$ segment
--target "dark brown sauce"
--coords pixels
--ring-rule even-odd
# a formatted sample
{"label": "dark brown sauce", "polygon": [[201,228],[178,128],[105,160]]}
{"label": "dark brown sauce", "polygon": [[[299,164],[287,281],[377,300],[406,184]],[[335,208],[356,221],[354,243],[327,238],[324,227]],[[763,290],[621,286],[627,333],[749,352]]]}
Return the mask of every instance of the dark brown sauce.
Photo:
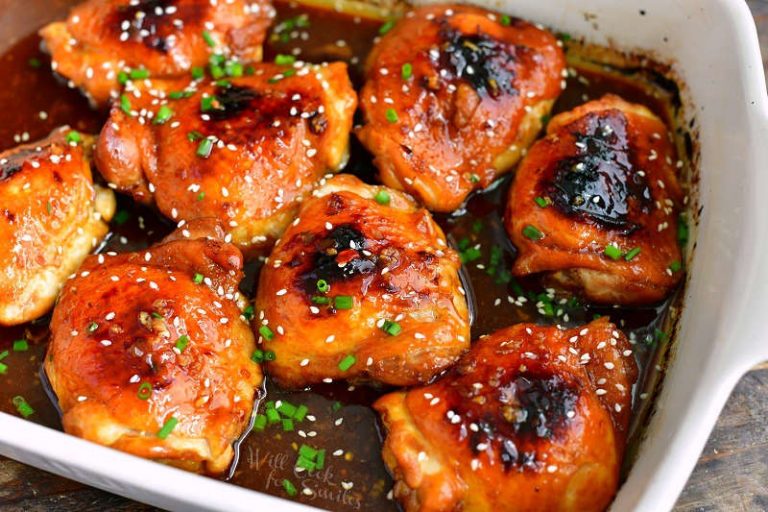
{"label": "dark brown sauce", "polygon": [[[282,479],[288,479],[300,490],[295,500],[333,510],[397,510],[387,495],[393,483],[381,460],[377,417],[369,405],[386,390],[337,384],[319,386],[305,392],[285,392],[268,383],[266,401],[284,400],[308,406],[310,418],[296,424],[294,432],[285,432],[277,425],[250,434],[241,442],[239,464],[232,470],[231,483],[286,498]],[[673,321],[671,311],[679,306],[679,291],[661,305],[634,309],[591,306],[565,294],[555,294],[553,299],[535,278],[517,282],[507,274],[516,254],[503,229],[502,215],[510,177],[502,178],[485,192],[473,195],[464,207],[452,214],[435,216],[452,243],[460,248],[479,246],[481,256],[465,265],[477,315],[471,333],[476,337],[521,321],[571,326],[590,321],[596,315],[610,315],[635,343],[635,354],[642,372],[634,391],[634,418],[627,460],[627,469],[649,411],[653,391],[658,389],[662,365],[669,343],[668,335]],[[44,137],[55,127],[66,123],[85,133],[97,133],[105,116],[90,109],[87,100],[50,74],[50,62],[39,50],[39,37],[34,34],[19,41],[0,58],[7,80],[0,92],[0,108],[6,121],[0,125],[0,150]],[[326,11],[278,4],[278,16],[264,54],[268,60],[280,53],[293,53],[308,61],[343,60],[349,62],[354,84],[360,87],[362,63],[377,34],[379,23]],[[8,373],[0,376],[0,411],[17,414],[11,398],[22,395],[36,411],[28,420],[61,429],[58,412],[46,394],[39,372],[47,341],[49,316],[27,325],[0,330],[0,352],[11,348],[15,339],[26,338],[31,346],[27,352],[11,352],[2,362],[8,366]],[[677,92],[651,72],[641,68],[619,71],[593,65],[568,78],[568,87],[555,106],[556,113],[611,92],[644,104],[674,125],[679,104]],[[171,232],[173,225],[153,212],[121,196],[110,236],[100,249],[122,252],[146,247]],[[295,472],[296,450],[302,443],[326,450],[326,468],[311,474]],[[376,175],[369,156],[353,138],[351,158],[346,170],[372,182]],[[241,288],[248,297],[253,297],[260,263],[251,263]],[[289,29],[273,30],[306,13],[308,21]],[[579,45],[569,43],[569,61],[584,62],[577,57]],[[520,295],[530,299],[522,305],[512,304]],[[543,300],[545,315],[535,303]],[[312,490],[311,494],[302,493],[303,487]]]}

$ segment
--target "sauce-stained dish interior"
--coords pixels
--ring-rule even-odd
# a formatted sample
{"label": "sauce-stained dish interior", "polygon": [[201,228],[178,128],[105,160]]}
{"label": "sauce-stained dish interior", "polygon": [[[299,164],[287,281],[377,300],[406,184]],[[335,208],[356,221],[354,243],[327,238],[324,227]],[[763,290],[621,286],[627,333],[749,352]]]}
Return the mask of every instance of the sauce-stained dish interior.
{"label": "sauce-stained dish interior", "polygon": [[382,19],[385,7],[306,5],[277,1],[87,0],[0,56],[13,76],[16,99],[0,95],[0,106],[19,118],[0,127],[0,326],[0,409],[124,452],[330,510],[482,511],[606,510],[629,470],[660,382],[685,281],[692,151],[676,86],[652,60],[597,48],[528,19],[467,5],[396,6]]}

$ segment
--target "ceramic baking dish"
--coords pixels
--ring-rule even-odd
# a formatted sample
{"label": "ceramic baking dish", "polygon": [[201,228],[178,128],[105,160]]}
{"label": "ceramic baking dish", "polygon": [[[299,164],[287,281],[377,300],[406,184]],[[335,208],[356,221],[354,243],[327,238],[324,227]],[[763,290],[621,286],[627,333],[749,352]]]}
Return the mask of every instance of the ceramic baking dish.
{"label": "ceramic baking dish", "polygon": [[[768,102],[755,27],[746,3],[738,0],[650,0],[639,2],[608,0],[513,0],[477,2],[485,6],[539,22],[594,43],[646,54],[671,65],[682,81],[685,111],[698,133],[698,201],[703,207],[693,238],[696,242],[689,268],[689,282],[669,369],[636,461],[613,505],[613,510],[663,511],[671,508],[684,485],[725,402],[736,382],[751,366],[768,358],[768,342],[759,313],[768,307],[768,215],[764,206],[768,195]],[[175,510],[309,510],[309,507],[133,457],[0,412],[0,451],[3,455],[129,498]],[[27,5],[1,3],[4,13],[0,20],[0,34],[14,36],[31,31],[64,8],[55,0],[43,16],[31,16]]]}

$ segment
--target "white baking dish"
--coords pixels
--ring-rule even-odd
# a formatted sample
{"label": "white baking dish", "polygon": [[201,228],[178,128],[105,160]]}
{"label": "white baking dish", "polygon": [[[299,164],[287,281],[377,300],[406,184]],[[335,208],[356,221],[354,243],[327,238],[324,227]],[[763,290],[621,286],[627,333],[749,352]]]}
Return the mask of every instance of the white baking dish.
{"label": "white baking dish", "polygon": [[[609,0],[497,0],[480,4],[539,22],[599,44],[607,44],[623,50],[640,50],[670,64],[687,85],[683,92],[688,116],[696,116],[700,145],[700,173],[699,196],[703,211],[693,238],[696,243],[675,351],[653,418],[635,464],[612,509],[661,512],[672,507],[694,465],[724,403],[738,379],[755,363],[768,359],[768,336],[762,331],[760,314],[768,313],[768,177],[768,103],[755,26],[745,3],[738,0],[651,0],[636,2]],[[304,506],[136,458],[0,413],[0,453],[93,486],[171,510],[309,510]]]}

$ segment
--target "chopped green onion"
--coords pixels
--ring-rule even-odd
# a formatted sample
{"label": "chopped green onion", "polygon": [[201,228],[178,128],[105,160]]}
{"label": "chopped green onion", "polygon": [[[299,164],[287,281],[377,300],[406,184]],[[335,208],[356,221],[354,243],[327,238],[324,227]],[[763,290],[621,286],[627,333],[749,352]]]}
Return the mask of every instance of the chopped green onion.
{"label": "chopped green onion", "polygon": [[199,201],[203,200],[205,196],[205,192],[203,191],[201,191],[197,196],[197,201]]}
{"label": "chopped green onion", "polygon": [[13,346],[12,348],[14,352],[19,352],[26,351],[29,349],[29,345],[26,339],[18,339],[20,340],[16,340],[13,342]]}
{"label": "chopped green onion", "polygon": [[351,354],[346,356],[339,362],[338,367],[341,371],[346,371],[350,369],[356,362],[356,357]]}
{"label": "chopped green onion", "polygon": [[203,138],[203,136],[200,132],[196,131],[191,131],[187,133],[187,138],[190,142],[194,142]]}
{"label": "chopped green onion", "polygon": [[117,76],[118,78],[118,82],[120,85],[124,85],[128,82],[129,78],[129,74],[124,71],[120,71]]}
{"label": "chopped green onion", "polygon": [[264,360],[267,361],[273,361],[276,359],[276,355],[274,351],[270,350],[268,350],[264,352]]}
{"label": "chopped green onion", "polygon": [[326,449],[322,449],[318,451],[315,461],[316,469],[321,471],[324,467]]}
{"label": "chopped green onion", "polygon": [[6,374],[8,370],[8,366],[2,363],[0,363],[0,375],[2,375]]}
{"label": "chopped green onion", "polygon": [[213,142],[210,138],[205,138],[200,141],[196,153],[199,157],[206,158],[210,156],[213,146]]}
{"label": "chopped green onion", "polygon": [[258,330],[261,336],[268,341],[270,341],[274,338],[274,334],[272,330],[266,325],[261,325]]}
{"label": "chopped green onion", "polygon": [[159,432],[156,434],[158,438],[163,439],[163,440],[167,438],[175,428],[178,424],[178,420],[172,416],[165,423]]}
{"label": "chopped green onion", "polygon": [[124,94],[120,96],[120,107],[123,112],[129,115],[131,115],[131,102],[128,96]]}
{"label": "chopped green onion", "polygon": [[302,444],[299,449],[298,453],[299,457],[303,457],[311,461],[314,461],[318,453],[316,449],[306,444]]}
{"label": "chopped green onion", "polygon": [[166,105],[162,105],[155,116],[153,120],[153,124],[158,125],[164,124],[167,121],[173,116],[173,112],[171,108]]}
{"label": "chopped green onion", "polygon": [[185,334],[183,335],[182,335],[176,340],[175,344],[175,348],[180,352],[184,352],[190,341],[189,336]]}
{"label": "chopped green onion", "polygon": [[41,67],[42,63],[40,59],[38,58],[33,58],[35,57],[28,59],[28,65],[31,67],[36,69]]}
{"label": "chopped green onion", "polygon": [[198,66],[192,68],[191,73],[193,79],[198,80],[203,78],[205,73],[203,67]]}
{"label": "chopped green onion", "polygon": [[308,412],[308,408],[306,405],[302,404],[297,407],[295,412],[293,415],[293,419],[296,421],[300,422],[304,420]]}
{"label": "chopped green onion", "polygon": [[87,326],[87,330],[90,334],[91,333],[95,332],[98,328],[99,327],[97,323],[96,322],[92,322]]}
{"label": "chopped green onion", "polygon": [[186,91],[173,91],[168,94],[168,98],[174,100],[176,100],[190,97],[194,94],[193,91],[188,91],[184,90]]}
{"label": "chopped green onion", "polygon": [[682,267],[682,263],[679,261],[674,261],[669,265],[669,270],[674,273],[680,271]]}
{"label": "chopped green onion", "polygon": [[22,417],[27,418],[36,412],[22,396],[15,396],[12,398],[12,402],[18,412]]}
{"label": "chopped green onion", "polygon": [[283,488],[287,494],[291,497],[292,497],[296,496],[298,492],[295,486],[287,479],[283,479],[282,484]]}
{"label": "chopped green onion", "polygon": [[204,40],[209,47],[214,47],[216,46],[216,42],[210,33],[206,30],[202,31],[202,36]]}
{"label": "chopped green onion", "polygon": [[321,296],[313,296],[311,299],[313,303],[322,305],[326,305],[329,304],[331,299],[329,297]]}
{"label": "chopped green onion", "polygon": [[640,254],[642,248],[636,247],[628,251],[624,257],[626,261],[630,261]]}
{"label": "chopped green onion", "polygon": [[323,279],[319,279],[316,284],[317,290],[322,293],[326,293],[330,290],[330,286],[327,281]]}
{"label": "chopped green onion", "polygon": [[264,358],[264,352],[260,349],[256,349],[251,356],[251,359],[255,362],[259,363],[263,362]]}
{"label": "chopped green onion", "polygon": [[413,74],[413,68],[411,63],[404,63],[401,67],[401,75],[404,80],[407,80],[411,78]]}
{"label": "chopped green onion", "polygon": [[354,304],[354,300],[352,296],[341,295],[334,298],[334,305],[336,309],[343,310],[348,310],[353,308]]}
{"label": "chopped green onion", "polygon": [[66,142],[69,144],[76,144],[80,142],[81,142],[81,136],[79,132],[75,130],[71,130],[67,133],[66,138]]}
{"label": "chopped green onion", "polygon": [[509,15],[503,14],[502,14],[500,18],[500,23],[504,26],[510,26],[511,24],[511,18]]}
{"label": "chopped green onion", "polygon": [[392,108],[388,108],[385,113],[385,116],[388,122],[393,123],[397,123],[399,119],[397,112]]}
{"label": "chopped green onion", "polygon": [[468,248],[460,253],[460,257],[463,264],[471,262],[480,258],[482,254],[479,248],[474,246]]}
{"label": "chopped green onion", "polygon": [[129,219],[130,218],[130,214],[127,210],[121,209],[115,214],[113,218],[113,222],[118,225],[122,225],[126,223]]}
{"label": "chopped green onion", "polygon": [[144,400],[148,400],[152,393],[152,385],[148,382],[143,382],[138,389],[137,395],[139,399]]}
{"label": "chopped green onion", "polygon": [[200,273],[195,273],[193,277],[193,281],[195,284],[199,284],[203,282],[204,278],[204,276]]}
{"label": "chopped green onion", "polygon": [[385,320],[381,327],[381,329],[391,336],[396,336],[403,330],[399,323],[389,320]]}
{"label": "chopped green onion", "polygon": [[232,60],[226,62],[225,67],[225,72],[227,76],[236,78],[243,76],[243,66],[241,62]]}
{"label": "chopped green onion", "polygon": [[262,414],[258,414],[255,418],[254,424],[253,426],[253,430],[260,432],[265,430],[267,423],[267,419],[266,415]]}
{"label": "chopped green onion", "polygon": [[284,418],[283,420],[282,418],[282,427],[283,431],[287,432],[294,431],[294,423],[292,419],[288,418]]}
{"label": "chopped green onion", "polygon": [[395,21],[393,20],[389,20],[382,24],[379,29],[379,33],[380,35],[384,35],[390,31],[394,26],[395,25]]}
{"label": "chopped green onion", "polygon": [[545,235],[539,229],[534,226],[529,224],[523,228],[522,233],[525,237],[531,240],[536,241],[541,240]]}
{"label": "chopped green onion", "polygon": [[374,197],[377,203],[384,205],[388,205],[390,203],[391,199],[390,195],[387,191],[382,189],[378,191]]}
{"label": "chopped green onion", "polygon": [[549,199],[544,197],[539,196],[534,199],[534,200],[538,206],[542,208],[546,208],[550,203]]}
{"label": "chopped green onion", "polygon": [[278,54],[275,58],[275,64],[282,66],[289,66],[294,64],[296,60],[294,56],[292,55]]}
{"label": "chopped green onion", "polygon": [[214,103],[218,99],[214,96],[202,96],[200,100],[200,108],[202,112],[206,112],[212,109]]}
{"label": "chopped green onion", "polygon": [[150,74],[148,69],[143,68],[135,69],[130,70],[129,75],[130,79],[137,80],[144,79],[148,78]]}
{"label": "chopped green onion", "polygon": [[291,418],[293,417],[296,411],[296,407],[288,402],[283,400],[280,405],[276,407],[277,411],[286,417]]}
{"label": "chopped green onion", "polygon": [[274,424],[280,422],[281,420],[280,414],[278,413],[276,409],[272,408],[274,409],[266,409],[265,412],[269,425]]}
{"label": "chopped green onion", "polygon": [[677,238],[678,242],[682,247],[686,244],[689,238],[689,229],[687,221],[685,215],[681,214],[678,219],[677,234]]}
{"label": "chopped green onion", "polygon": [[604,249],[604,254],[615,261],[620,259],[622,256],[622,252],[616,245],[608,244]]}
{"label": "chopped green onion", "polygon": [[243,312],[243,317],[247,320],[251,320],[254,316],[254,307],[253,305],[249,305]]}
{"label": "chopped green onion", "polygon": [[6,351],[0,352],[0,361],[1,361],[7,357],[9,356],[9,350],[4,350]]}

